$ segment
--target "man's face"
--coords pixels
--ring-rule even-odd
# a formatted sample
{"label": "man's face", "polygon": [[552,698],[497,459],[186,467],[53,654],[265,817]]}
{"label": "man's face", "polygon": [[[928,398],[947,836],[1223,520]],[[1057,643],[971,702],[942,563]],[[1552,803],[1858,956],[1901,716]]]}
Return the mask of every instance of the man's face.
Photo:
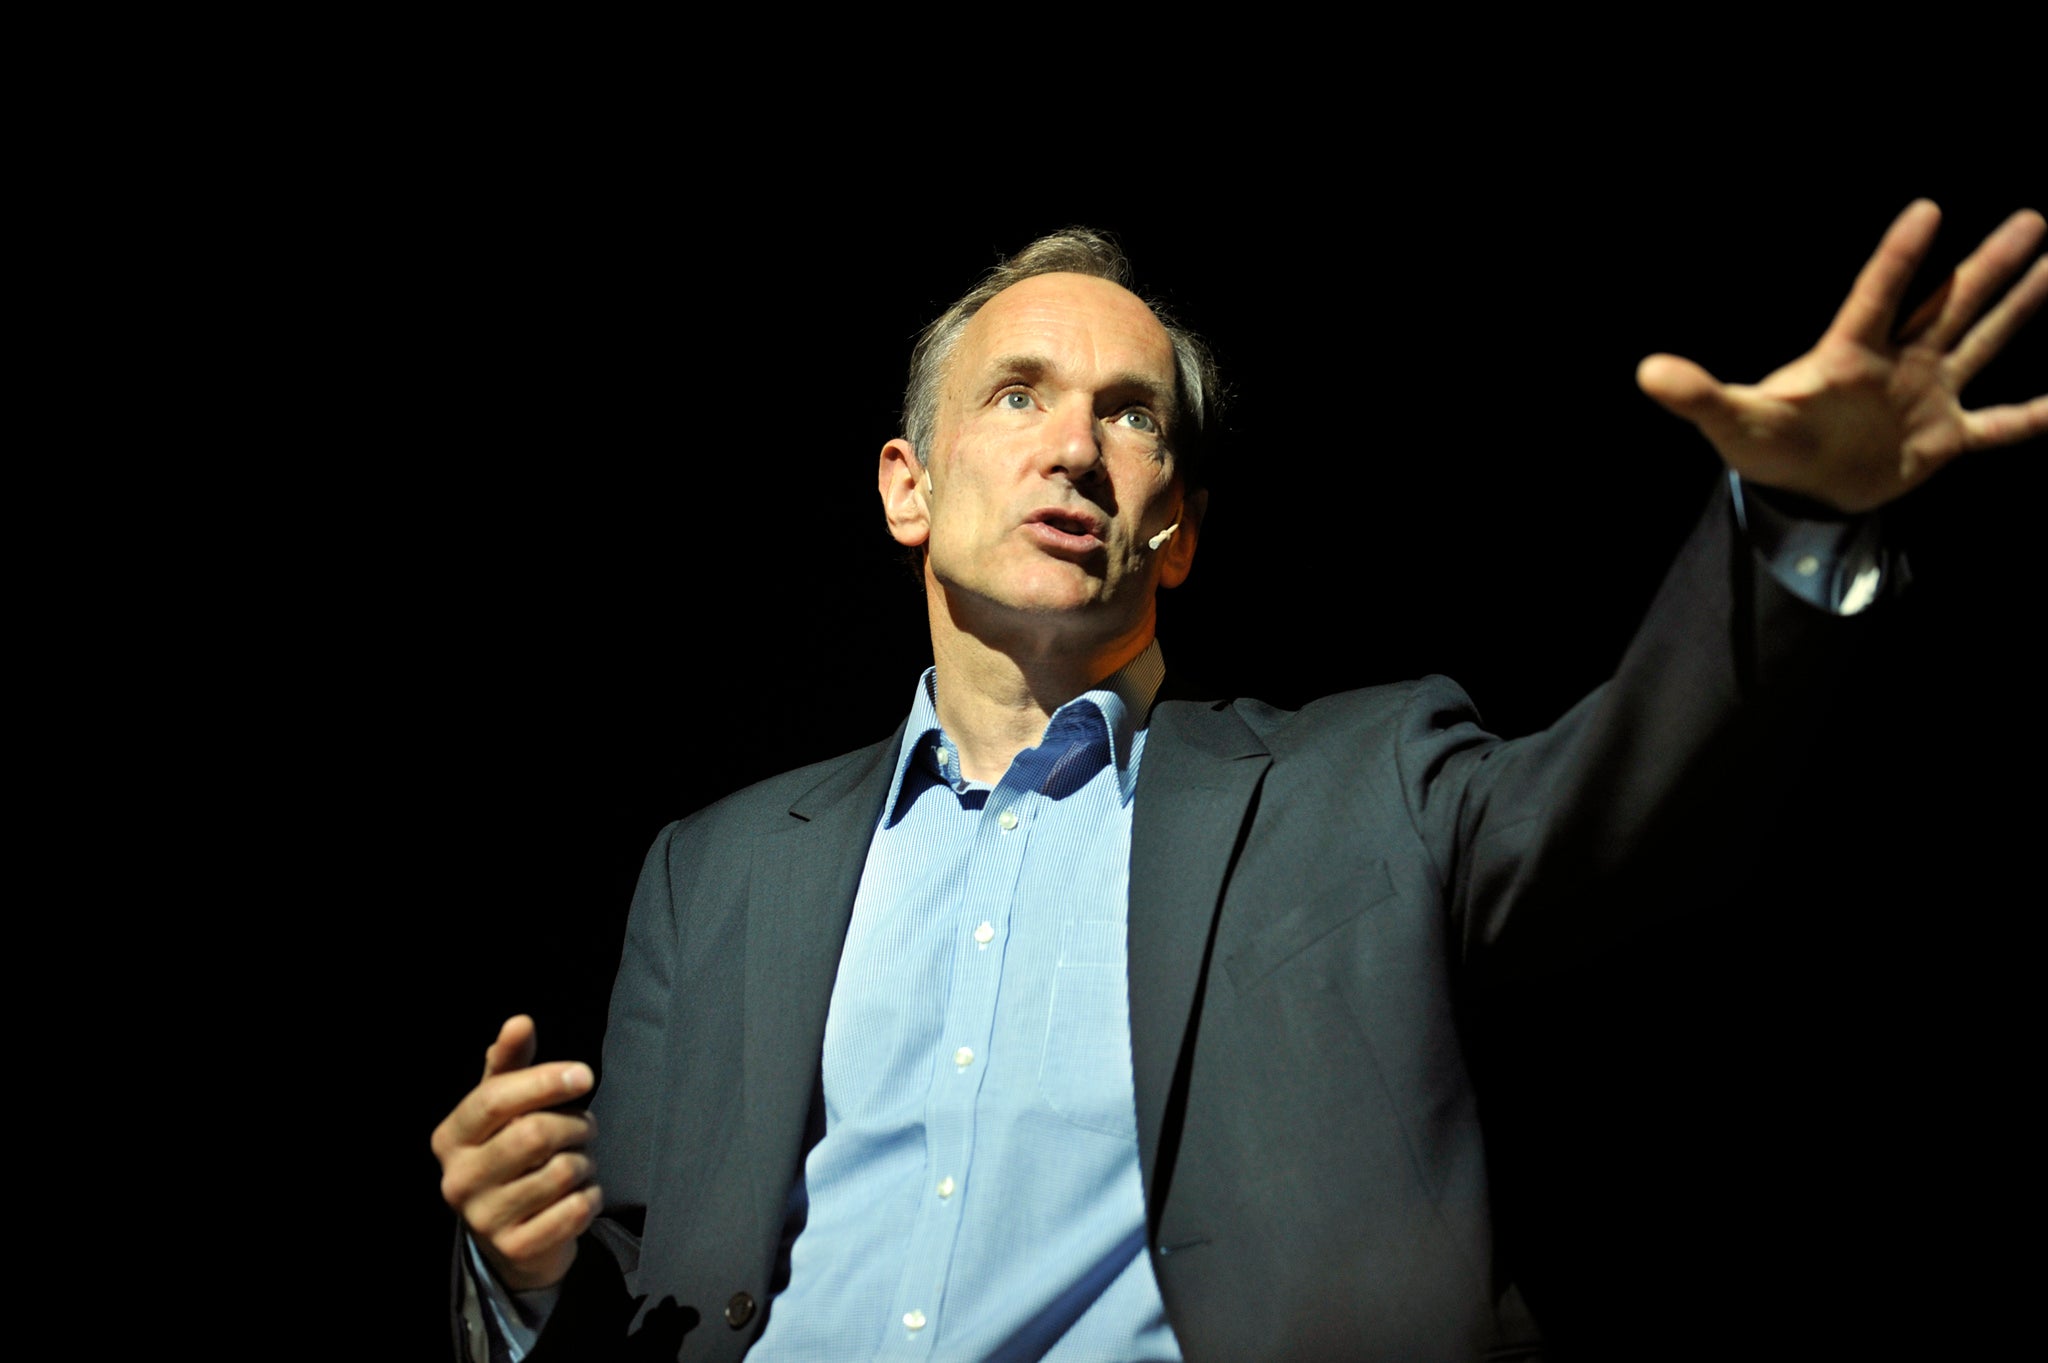
{"label": "man's face", "polygon": [[[948,360],[931,450],[915,452],[930,480],[924,526],[903,527],[891,506],[892,528],[906,544],[928,531],[927,574],[970,623],[1007,617],[1017,624],[1064,622],[1100,642],[1151,629],[1156,585],[1178,585],[1191,563],[1195,533],[1167,447],[1174,413],[1175,367],[1171,339],[1146,305],[1115,283],[1062,272],[1029,278],[996,295],[970,320]],[[1178,519],[1183,527],[1157,551],[1147,541]],[[884,497],[889,500],[889,451],[884,452]]]}

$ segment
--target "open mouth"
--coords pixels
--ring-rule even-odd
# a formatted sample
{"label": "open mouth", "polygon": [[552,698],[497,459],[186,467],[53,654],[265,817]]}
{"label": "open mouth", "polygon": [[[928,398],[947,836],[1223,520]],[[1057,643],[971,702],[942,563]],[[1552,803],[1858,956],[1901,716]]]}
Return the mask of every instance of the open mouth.
{"label": "open mouth", "polygon": [[1102,533],[1105,522],[1098,514],[1082,509],[1051,507],[1035,511],[1027,519],[1026,528],[1042,547],[1057,553],[1070,554],[1090,554],[1103,547]]}
{"label": "open mouth", "polygon": [[1096,536],[1099,523],[1093,518],[1082,513],[1050,509],[1034,513],[1032,518],[1035,523],[1046,525],[1067,534],[1077,536]]}

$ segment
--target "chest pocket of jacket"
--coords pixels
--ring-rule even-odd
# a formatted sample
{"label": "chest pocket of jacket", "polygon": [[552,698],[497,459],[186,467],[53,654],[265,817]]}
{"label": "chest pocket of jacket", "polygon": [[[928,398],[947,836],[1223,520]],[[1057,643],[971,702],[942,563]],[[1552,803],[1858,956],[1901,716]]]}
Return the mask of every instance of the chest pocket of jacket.
{"label": "chest pocket of jacket", "polygon": [[1345,874],[1328,884],[1317,883],[1316,877],[1306,870],[1292,892],[1301,896],[1299,902],[1282,914],[1251,941],[1228,952],[1223,963],[1235,991],[1242,995],[1258,987],[1275,971],[1395,893],[1385,861],[1369,860],[1355,871],[1343,867]]}
{"label": "chest pocket of jacket", "polygon": [[1135,1139],[1135,1107],[1129,1030],[1127,928],[1121,920],[1080,920],[1062,924],[1039,1077],[1039,1097],[1070,1124],[1111,1136]]}

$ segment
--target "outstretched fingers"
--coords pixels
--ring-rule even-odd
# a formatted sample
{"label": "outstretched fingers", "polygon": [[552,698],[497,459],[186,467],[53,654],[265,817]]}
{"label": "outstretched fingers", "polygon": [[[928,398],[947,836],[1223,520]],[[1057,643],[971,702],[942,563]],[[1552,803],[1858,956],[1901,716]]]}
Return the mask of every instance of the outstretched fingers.
{"label": "outstretched fingers", "polygon": [[1986,238],[1896,334],[1893,326],[1912,276],[1925,260],[1941,215],[1932,202],[1920,199],[1898,215],[1863,268],[1825,337],[1811,350],[1752,385],[1722,384],[1693,361],[1655,354],[1640,364],[1636,378],[1647,395],[1700,429],[1732,470],[1758,483],[1794,491],[1850,513],[1871,510],[1899,498],[1963,451],[2021,441],[2048,430],[2048,397],[1971,413],[1960,407],[1958,391],[2048,299],[2048,265],[2035,259],[2048,224],[2031,209],[2015,214]]}
{"label": "outstretched fingers", "polygon": [[1969,448],[1980,449],[2012,444],[2048,433],[2048,394],[2024,402],[1963,413],[1965,439]]}
{"label": "outstretched fingers", "polygon": [[1863,266],[1828,331],[1874,349],[1887,348],[1891,341],[1892,325],[1911,280],[1931,246],[1941,221],[1940,210],[1931,200],[1918,199],[1901,212],[1887,230],[1875,252]]}
{"label": "outstretched fingers", "polygon": [[[2048,299],[2048,256],[2035,260],[2019,283],[2003,296],[1961,340],[1946,360],[1947,377],[1953,389],[1959,390],[1999,353],[2010,338]],[[2037,240],[2042,227],[2041,215],[2031,214]],[[2007,275],[2018,263],[2014,261],[2004,269]]]}
{"label": "outstretched fingers", "polygon": [[1920,309],[1898,335],[1899,344],[1918,343],[1942,352],[1949,349],[2038,248],[2044,225],[2040,213],[2023,209],[2011,215],[1961,263],[1939,291]]}

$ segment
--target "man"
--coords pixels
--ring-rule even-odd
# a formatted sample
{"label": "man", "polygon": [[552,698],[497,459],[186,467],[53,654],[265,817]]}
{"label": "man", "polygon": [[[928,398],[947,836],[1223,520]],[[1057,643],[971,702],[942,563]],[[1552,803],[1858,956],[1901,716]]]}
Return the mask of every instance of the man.
{"label": "man", "polygon": [[1701,426],[1742,484],[1712,505],[1614,680],[1546,733],[1503,745],[1480,731],[1457,689],[1440,680],[1337,697],[1299,712],[1162,699],[1155,596],[1191,571],[1205,506],[1199,468],[1214,382],[1199,348],[1123,287],[1120,262],[1085,233],[1035,243],[933,325],[914,358],[904,437],[884,446],[877,478],[891,535],[923,556],[934,658],[903,730],[877,747],[761,784],[663,833],[636,896],[593,1119],[553,1109],[591,1086],[582,1064],[532,1065],[532,1025],[514,1018],[489,1052],[485,1078],[435,1133],[445,1195],[469,1227],[474,1313],[541,1357],[587,1357],[626,1337],[653,1355],[789,1357],[1464,1358],[1516,1342],[1522,1322],[1492,1250],[1485,1162],[1460,1029],[1466,1000],[1500,975],[1558,952],[1725,837],[1728,773],[1778,749],[1837,633],[1831,613],[1859,610],[1882,588],[1879,557],[1856,523],[1802,528],[1767,503],[1855,516],[1895,500],[1960,452],[2048,430],[2048,401],[1967,414],[1954,396],[2048,293],[2043,261],[2001,297],[2044,233],[2039,215],[2017,214],[1960,267],[1949,288],[1895,330],[1901,295],[1938,222],[1924,202],[1901,214],[1818,347],[1754,388],[1724,386],[1687,361],[1653,356],[1638,375],[1650,395]]}

